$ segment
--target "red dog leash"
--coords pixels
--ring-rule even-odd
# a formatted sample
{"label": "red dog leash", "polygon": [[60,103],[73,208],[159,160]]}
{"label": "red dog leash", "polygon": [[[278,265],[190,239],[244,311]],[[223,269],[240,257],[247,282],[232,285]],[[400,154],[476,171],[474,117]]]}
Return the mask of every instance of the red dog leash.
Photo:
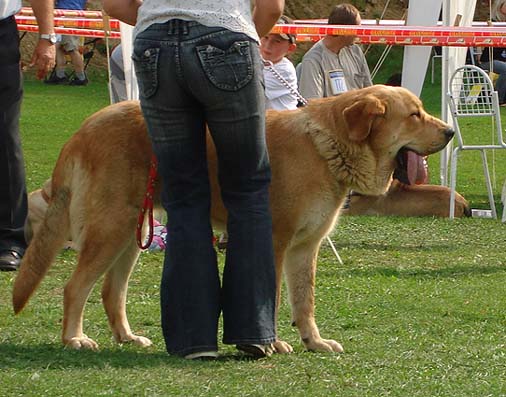
{"label": "red dog leash", "polygon": [[[136,229],[136,234],[137,244],[140,249],[147,249],[152,243],[154,232],[154,227],[153,208],[154,190],[156,182],[157,172],[157,157],[153,154],[151,158],[148,182],[143,205],[139,213],[138,221]],[[149,226],[148,231],[147,241],[144,246],[142,242],[142,229],[146,213],[148,211],[148,222]]]}

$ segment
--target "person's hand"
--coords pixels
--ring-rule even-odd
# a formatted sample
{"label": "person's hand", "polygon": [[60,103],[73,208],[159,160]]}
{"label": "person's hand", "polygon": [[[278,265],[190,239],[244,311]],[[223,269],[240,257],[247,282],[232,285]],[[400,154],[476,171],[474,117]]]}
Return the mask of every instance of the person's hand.
{"label": "person's hand", "polygon": [[40,39],[37,44],[34,50],[29,66],[31,67],[35,66],[37,69],[36,75],[37,79],[42,80],[47,74],[50,71],[54,68],[55,64],[55,45],[50,43],[48,40]]}

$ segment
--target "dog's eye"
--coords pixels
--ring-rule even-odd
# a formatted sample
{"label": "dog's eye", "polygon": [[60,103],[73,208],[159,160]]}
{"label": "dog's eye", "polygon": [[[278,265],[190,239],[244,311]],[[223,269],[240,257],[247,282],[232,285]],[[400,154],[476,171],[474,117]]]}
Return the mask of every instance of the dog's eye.
{"label": "dog's eye", "polygon": [[410,116],[418,118],[420,118],[420,116],[421,116],[419,111],[415,112],[413,112]]}

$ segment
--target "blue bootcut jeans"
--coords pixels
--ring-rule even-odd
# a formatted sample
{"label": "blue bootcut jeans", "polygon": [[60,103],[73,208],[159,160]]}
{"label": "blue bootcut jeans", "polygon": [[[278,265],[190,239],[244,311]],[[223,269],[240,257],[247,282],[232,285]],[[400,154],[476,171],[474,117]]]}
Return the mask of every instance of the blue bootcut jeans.
{"label": "blue bootcut jeans", "polygon": [[[262,69],[257,43],[245,35],[217,27],[207,27],[193,21],[171,20],[166,23],[153,25],[136,37],[133,58],[140,91],[141,106],[159,165],[158,170],[163,182],[162,203],[168,214],[167,245],[161,284],[161,321],[167,352],[181,356],[200,351],[217,350],[218,317],[223,313],[223,342],[227,344],[266,344],[275,341],[275,275],[272,240],[272,223],[269,205],[270,168],[265,139],[264,95]],[[210,219],[210,188],[206,155],[206,123],[209,127],[218,155],[219,181],[223,200],[228,212],[228,239],[224,272],[221,287]]]}

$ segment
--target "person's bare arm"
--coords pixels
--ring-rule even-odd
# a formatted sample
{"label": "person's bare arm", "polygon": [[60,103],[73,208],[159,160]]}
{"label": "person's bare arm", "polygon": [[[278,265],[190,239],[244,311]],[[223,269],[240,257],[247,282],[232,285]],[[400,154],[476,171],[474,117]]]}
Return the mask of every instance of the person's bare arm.
{"label": "person's bare arm", "polygon": [[262,37],[268,34],[281,16],[283,12],[284,8],[285,2],[284,0],[255,0],[255,4],[253,10],[253,21],[255,24],[258,35]]}
{"label": "person's bare arm", "polygon": [[137,20],[137,16],[138,8],[142,5],[142,0],[104,0],[103,5],[104,11],[110,16],[130,25],[135,25]]}
{"label": "person's bare arm", "polygon": [[[55,46],[47,40],[39,39],[32,56],[30,66],[36,65],[37,69],[37,78],[41,79],[54,67],[55,61]],[[39,29],[39,34],[47,34],[54,33],[54,7],[53,0],[32,0],[30,1]]]}

